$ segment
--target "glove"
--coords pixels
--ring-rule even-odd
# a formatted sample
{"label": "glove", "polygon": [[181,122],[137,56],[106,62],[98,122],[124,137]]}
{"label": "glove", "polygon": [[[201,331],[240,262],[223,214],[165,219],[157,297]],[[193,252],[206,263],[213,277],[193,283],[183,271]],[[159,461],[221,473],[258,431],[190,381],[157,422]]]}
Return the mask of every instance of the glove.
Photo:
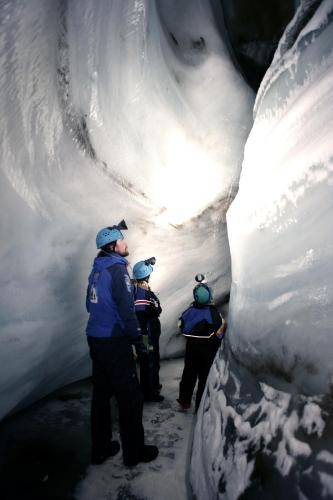
{"label": "glove", "polygon": [[146,349],[148,349],[149,342],[149,338],[148,335],[143,334],[142,337],[142,341]]}
{"label": "glove", "polygon": [[138,340],[133,341],[132,344],[133,345],[135,349],[136,355],[134,356],[136,360],[140,361],[140,359],[143,359],[148,354],[148,350],[144,343],[142,337],[144,336],[140,336],[138,339]]}

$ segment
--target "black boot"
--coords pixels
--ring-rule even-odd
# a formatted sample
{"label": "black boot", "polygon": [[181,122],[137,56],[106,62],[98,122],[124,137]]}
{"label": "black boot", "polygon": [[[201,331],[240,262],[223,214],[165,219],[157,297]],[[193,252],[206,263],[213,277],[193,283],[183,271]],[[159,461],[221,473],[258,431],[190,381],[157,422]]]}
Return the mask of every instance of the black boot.
{"label": "black boot", "polygon": [[120,448],[120,445],[118,441],[111,441],[109,445],[102,451],[98,452],[93,451],[91,455],[91,464],[95,465],[99,465],[106,461],[109,457],[111,457],[115,455],[119,452]]}
{"label": "black boot", "polygon": [[145,462],[146,463],[154,460],[157,458],[159,451],[157,447],[152,445],[144,445],[141,456],[139,461],[141,462]]}
{"label": "black boot", "polygon": [[137,460],[128,460],[124,461],[124,465],[129,466],[135,466],[140,462],[142,462],[147,463],[156,459],[158,455],[159,452],[157,447],[152,445],[144,445],[144,446]]}

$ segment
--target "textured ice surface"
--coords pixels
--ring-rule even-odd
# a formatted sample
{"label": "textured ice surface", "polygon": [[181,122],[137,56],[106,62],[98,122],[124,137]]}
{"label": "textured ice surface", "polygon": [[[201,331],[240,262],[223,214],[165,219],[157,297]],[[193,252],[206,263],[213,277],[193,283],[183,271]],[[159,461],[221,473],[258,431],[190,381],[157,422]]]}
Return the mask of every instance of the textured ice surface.
{"label": "textured ice surface", "polygon": [[252,122],[253,96],[233,66],[226,48],[219,2],[192,0],[145,0],[57,1],[33,0],[26,2],[12,0],[0,2],[0,96],[1,108],[0,138],[1,254],[0,417],[59,386],[87,375],[89,367],[84,331],[86,320],[84,305],[86,281],[95,252],[94,239],[97,229],[125,218],[130,229],[128,236],[132,262],[153,255],[158,258],[151,285],[159,292],[164,311],[161,319],[163,324],[162,353],[168,356],[182,352],[183,345],[173,337],[179,313],[191,299],[193,276],[202,271],[215,287],[217,300],[229,290],[230,270],[224,214],[238,180],[244,144]]}
{"label": "textured ice surface", "polygon": [[210,373],[209,379],[199,411],[195,434],[191,464],[191,484],[198,499],[237,499],[242,493],[246,499],[289,498],[297,499],[332,498],[333,492],[333,432],[331,415],[323,396],[306,397],[299,394],[277,389],[263,382],[235,360],[227,344],[219,352]]}
{"label": "textured ice surface", "polygon": [[333,498],[332,384],[333,380],[332,332],[333,268],[332,204],[333,114],[333,1],[302,1],[294,19],[287,28],[257,96],[254,124],[246,144],[239,191],[227,215],[232,263],[232,280],[228,337],[228,342],[220,352],[210,373],[209,382],[200,410],[195,436],[191,478],[193,487],[198,499],[217,498],[237,499],[243,492],[246,498],[273,498]]}
{"label": "textured ice surface", "polygon": [[328,0],[321,3],[317,10],[309,16],[305,7],[319,2],[306,2],[299,8],[304,18],[301,23],[298,14],[283,38],[276,57],[260,88],[255,107],[255,122],[246,145],[239,192],[228,214],[228,229],[232,257],[231,346],[237,357],[249,367],[271,373],[276,372],[305,392],[330,393],[333,380],[332,334],[333,268],[333,234],[331,228],[333,189],[332,163],[333,157],[333,117],[332,113],[333,91],[333,2]]}

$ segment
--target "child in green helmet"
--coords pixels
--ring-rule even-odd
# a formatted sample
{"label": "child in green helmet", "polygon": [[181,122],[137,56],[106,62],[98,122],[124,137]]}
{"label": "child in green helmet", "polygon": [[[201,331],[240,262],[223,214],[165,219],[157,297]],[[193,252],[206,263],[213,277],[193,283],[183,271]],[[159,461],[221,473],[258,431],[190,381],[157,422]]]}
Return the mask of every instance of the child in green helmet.
{"label": "child in green helmet", "polygon": [[186,338],[185,363],[179,388],[179,398],[177,401],[184,410],[190,409],[191,401],[195,386],[198,380],[198,387],[196,395],[195,410],[198,410],[210,368],[224,336],[227,324],[218,311],[212,302],[212,291],[206,284],[202,283],[204,278],[203,275],[197,275],[196,280],[200,282],[193,290],[194,300],[190,307],[183,312],[179,319],[179,327],[181,332]]}

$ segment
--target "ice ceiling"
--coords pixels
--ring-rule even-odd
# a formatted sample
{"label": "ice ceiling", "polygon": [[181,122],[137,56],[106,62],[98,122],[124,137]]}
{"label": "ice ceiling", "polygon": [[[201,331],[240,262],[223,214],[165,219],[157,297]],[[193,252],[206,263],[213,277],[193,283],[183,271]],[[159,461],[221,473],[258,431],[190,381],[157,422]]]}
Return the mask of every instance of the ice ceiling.
{"label": "ice ceiling", "polygon": [[[322,497],[331,495],[333,454],[322,445],[315,453],[308,442],[314,434],[322,440],[327,430],[323,398],[331,396],[333,377],[331,338],[333,288],[332,271],[333,244],[331,226],[332,202],[333,1],[303,0],[284,34],[254,102],[254,93],[243,78],[230,49],[223,19],[236,19],[230,1],[223,12],[220,1],[184,0],[16,1],[1,2],[0,88],[1,102],[1,259],[0,418],[62,385],[88,375],[89,365],[84,334],[86,319],[84,304],[86,280],[95,251],[94,237],[99,228],[126,218],[132,262],[156,254],[157,262],[152,284],[159,292],[164,309],[162,351],[166,357],[182,353],[183,344],[175,335],[178,313],[190,301],[194,274],[203,272],[214,287],[217,302],[230,290],[231,272],[225,213],[239,186],[239,192],[227,215],[231,254],[232,274],[229,338],[215,362],[199,416],[192,460],[192,485],[199,499],[209,492],[234,499],[253,483],[253,473],[264,468],[257,461],[259,452],[267,470],[272,467],[279,478],[289,476],[296,497],[307,498],[313,484],[320,485]],[[248,44],[240,49],[251,55],[259,46]],[[294,436],[299,431],[311,437],[300,443]]]}

